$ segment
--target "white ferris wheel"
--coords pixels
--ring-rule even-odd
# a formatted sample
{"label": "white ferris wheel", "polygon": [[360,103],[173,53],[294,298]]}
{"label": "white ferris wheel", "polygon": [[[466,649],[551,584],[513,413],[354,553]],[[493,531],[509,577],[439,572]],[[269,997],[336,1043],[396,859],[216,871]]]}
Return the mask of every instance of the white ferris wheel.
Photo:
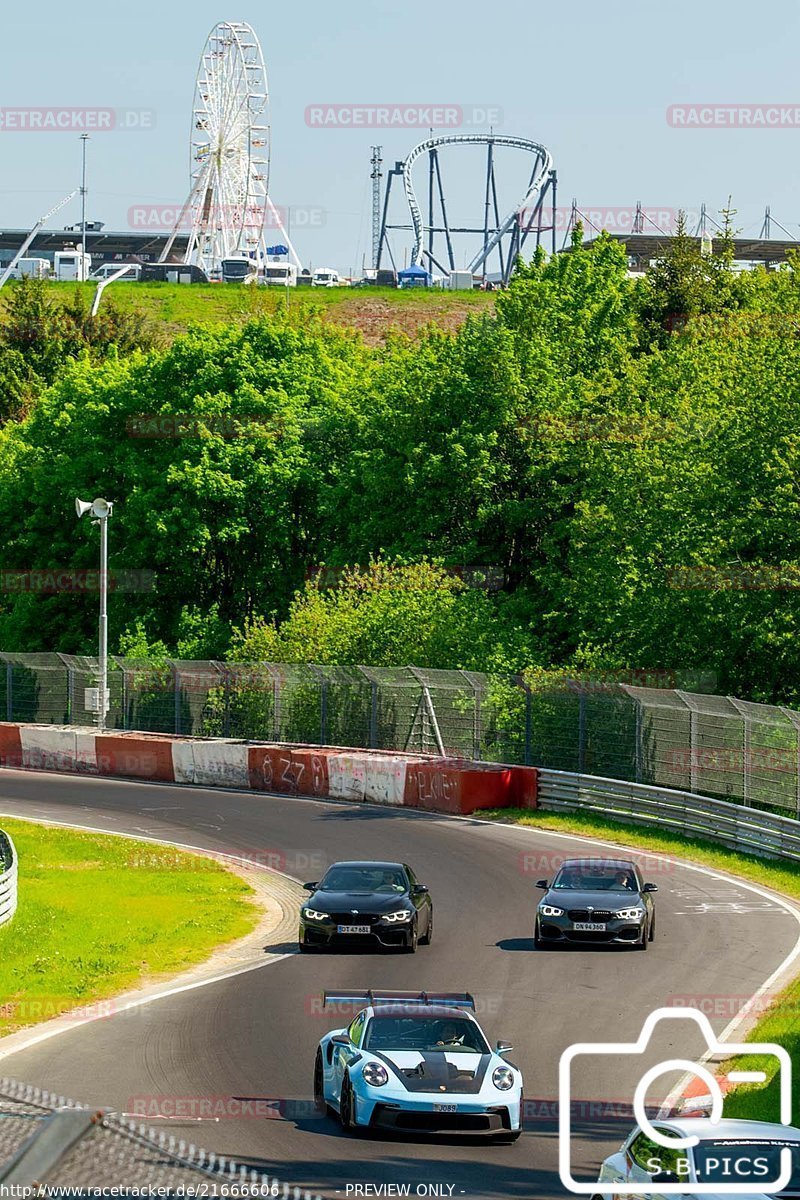
{"label": "white ferris wheel", "polygon": [[261,264],[266,256],[268,233],[282,237],[296,262],[296,257],[269,194],[270,154],[269,99],[267,75],[262,50],[254,30],[247,23],[219,22],[210,33],[200,59],[195,83],[191,137],[191,191],[160,259],[166,261],[177,234],[189,230],[184,262],[198,265],[208,274],[225,259],[246,254]]}

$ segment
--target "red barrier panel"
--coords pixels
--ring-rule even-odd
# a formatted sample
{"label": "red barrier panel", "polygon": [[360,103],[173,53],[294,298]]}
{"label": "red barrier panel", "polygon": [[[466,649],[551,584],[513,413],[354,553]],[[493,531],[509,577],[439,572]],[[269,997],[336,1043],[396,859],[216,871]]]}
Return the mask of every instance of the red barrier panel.
{"label": "red barrier panel", "polygon": [[511,773],[510,790],[508,803],[511,807],[527,809],[535,809],[538,805],[538,769],[531,767],[511,767]]}
{"label": "red barrier panel", "polygon": [[462,815],[481,809],[508,807],[511,787],[511,768],[473,764],[465,766],[446,760],[428,763],[410,763],[407,770],[404,800],[405,806]]}
{"label": "red barrier panel", "polygon": [[254,745],[248,748],[248,765],[249,781],[251,789],[290,795],[296,794],[297,790],[292,770],[292,747],[287,745],[277,746]]}
{"label": "red barrier panel", "polygon": [[292,752],[293,767],[299,794],[314,797],[325,797],[329,796],[328,751],[324,748],[309,748],[294,748]]}
{"label": "red barrier panel", "polygon": [[98,772],[102,775],[140,778],[162,782],[174,782],[172,748],[175,738],[150,736],[139,734],[98,734],[95,741]]}
{"label": "red barrier panel", "polygon": [[0,766],[7,767],[22,767],[22,752],[20,730],[19,725],[8,723],[0,723]]}

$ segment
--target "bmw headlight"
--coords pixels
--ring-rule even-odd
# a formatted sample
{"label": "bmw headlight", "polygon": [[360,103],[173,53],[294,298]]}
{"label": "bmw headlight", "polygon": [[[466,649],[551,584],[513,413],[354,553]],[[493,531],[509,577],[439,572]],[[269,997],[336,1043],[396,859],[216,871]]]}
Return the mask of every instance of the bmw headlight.
{"label": "bmw headlight", "polygon": [[389,1076],[385,1067],[379,1063],[369,1062],[363,1067],[362,1076],[366,1083],[373,1087],[379,1087],[383,1086],[388,1082]]}
{"label": "bmw headlight", "polygon": [[514,1072],[510,1066],[499,1066],[494,1070],[492,1078],[493,1084],[498,1090],[507,1091],[513,1087],[515,1080]]}
{"label": "bmw headlight", "polygon": [[639,920],[644,916],[644,911],[637,907],[638,908],[629,908],[615,911],[614,916],[619,919],[632,921]]}
{"label": "bmw headlight", "polygon": [[383,920],[391,923],[400,922],[406,922],[411,920],[413,913],[408,910],[399,910],[391,913],[384,914]]}
{"label": "bmw headlight", "polygon": [[541,906],[540,911],[540,915],[547,917],[558,917],[564,915],[564,910],[560,908],[546,904]]}
{"label": "bmw headlight", "polygon": [[302,911],[304,918],[314,921],[321,921],[329,918],[329,914],[308,908],[303,908]]}

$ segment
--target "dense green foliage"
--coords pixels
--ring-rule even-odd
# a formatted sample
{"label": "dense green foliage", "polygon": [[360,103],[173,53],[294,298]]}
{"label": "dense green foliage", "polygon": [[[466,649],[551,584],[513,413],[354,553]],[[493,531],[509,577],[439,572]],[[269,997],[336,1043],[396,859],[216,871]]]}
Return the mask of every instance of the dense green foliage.
{"label": "dense green foliage", "polygon": [[[498,296],[496,314],[473,317],[455,334],[432,329],[414,341],[397,336],[373,350],[356,336],[288,312],[225,328],[196,327],[164,349],[151,347],[149,331],[114,325],[83,340],[49,334],[25,348],[9,319],[0,330],[0,409],[25,412],[0,431],[0,522],[4,569],[97,565],[96,530],[72,518],[73,497],[104,494],[118,502],[112,525],[112,568],[153,570],[155,590],[111,597],[112,641],[140,653],[153,644],[184,657],[221,656],[464,667],[514,671],[545,667],[716,672],[722,690],[789,702],[800,698],[797,602],[800,504],[797,417],[800,388],[800,266],[740,273],[732,266],[727,236],[709,259],[683,234],[643,281],[629,278],[623,247],[608,239],[521,267],[511,288]],[[8,594],[0,601],[0,646],[10,649],[92,650],[96,607],[93,596]]]}

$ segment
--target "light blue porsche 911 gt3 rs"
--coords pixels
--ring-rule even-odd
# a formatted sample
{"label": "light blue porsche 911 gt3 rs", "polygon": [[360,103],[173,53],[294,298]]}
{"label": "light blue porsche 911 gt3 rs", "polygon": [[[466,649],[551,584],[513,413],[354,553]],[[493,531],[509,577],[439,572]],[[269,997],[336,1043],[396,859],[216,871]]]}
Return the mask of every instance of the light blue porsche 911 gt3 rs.
{"label": "light blue porsche 911 gt3 rs", "polygon": [[324,993],[325,1004],[366,1004],[346,1028],[332,1030],[322,1038],[317,1052],[314,1075],[315,1102],[320,1111],[333,1110],[349,1133],[369,1128],[412,1134],[488,1134],[501,1141],[513,1141],[520,1137],[523,1081],[520,1071],[504,1057],[514,1048],[502,1040],[492,1049],[474,1016],[475,1002],[468,993],[339,991]]}

